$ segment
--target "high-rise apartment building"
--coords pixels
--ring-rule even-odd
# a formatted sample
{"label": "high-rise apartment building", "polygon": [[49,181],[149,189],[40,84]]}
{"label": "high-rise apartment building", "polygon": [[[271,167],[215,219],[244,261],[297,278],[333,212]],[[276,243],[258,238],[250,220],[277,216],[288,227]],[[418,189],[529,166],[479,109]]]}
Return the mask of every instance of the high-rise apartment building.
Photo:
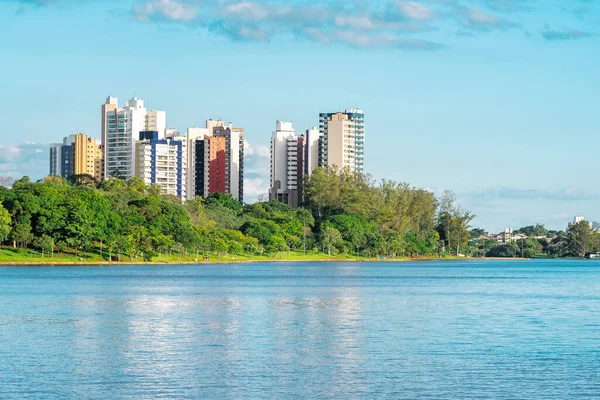
{"label": "high-rise apartment building", "polygon": [[85,134],[81,133],[74,136],[73,149],[73,175],[80,175],[85,174],[93,176],[99,183],[103,178],[103,155],[102,146],[98,144],[95,138],[90,138]]}
{"label": "high-rise apartment building", "polygon": [[181,160],[179,161],[181,165],[181,173],[182,177],[180,193],[181,192],[180,198],[184,201],[187,200],[187,186],[188,166],[188,161],[189,145],[186,136],[182,136],[179,132],[174,129],[167,128],[169,129],[165,129],[165,139],[169,140],[172,142],[181,142]]}
{"label": "high-rise apartment building", "polygon": [[349,109],[344,112],[330,113],[320,113],[319,129],[321,136],[319,140],[319,166],[326,167],[335,166],[340,170],[348,167],[352,172],[363,173],[364,169],[364,114],[362,110],[354,109]]}
{"label": "high-rise apartment building", "polygon": [[304,138],[304,175],[310,175],[319,165],[319,139],[321,138],[321,134],[319,130],[315,127],[305,131]]}
{"label": "high-rise apartment building", "polygon": [[297,136],[291,122],[286,122],[279,120],[276,123],[276,129],[273,133],[271,138],[270,169],[270,185],[269,196],[270,200],[276,200],[287,204],[296,208],[301,204],[302,199],[304,167],[305,145],[305,138],[301,136]]}
{"label": "high-rise apartment building", "polygon": [[123,108],[118,108],[118,99],[109,96],[102,108],[102,142],[104,154],[105,166],[104,176],[121,178],[127,180],[135,176],[136,156],[135,146],[141,132],[148,131],[157,131],[160,139],[164,138],[166,123],[166,113],[162,111],[147,111],[143,100],[135,97],[125,103]]}
{"label": "high-rise apartment building", "polygon": [[64,178],[68,178],[73,175],[74,171],[73,164],[73,154],[75,139],[75,135],[71,135],[64,138],[62,143],[56,143],[50,144],[50,154],[49,175],[56,176],[60,176]]}
{"label": "high-rise apartment building", "polygon": [[166,123],[166,111],[151,110],[147,112],[145,119],[145,127],[146,131],[157,131],[159,134],[159,139],[164,138],[168,131],[173,131],[172,129],[168,130]]}
{"label": "high-rise apartment building", "polygon": [[[211,130],[210,134],[208,128],[203,128],[196,127],[192,128],[188,128],[186,133],[187,151],[187,163],[186,186],[186,192],[187,200],[193,200],[196,195],[196,185],[197,163],[196,148],[197,150],[197,141],[203,142],[203,140],[207,137],[213,134]],[[202,160],[200,167],[200,173],[203,177],[204,173],[203,169],[204,165]]]}
{"label": "high-rise apartment building", "polygon": [[139,133],[139,140],[135,143],[136,155],[135,175],[139,178],[143,180],[146,185],[152,185],[156,184],[160,186],[162,194],[167,194],[174,195],[185,200],[185,181],[183,167],[183,145],[182,141],[167,138],[161,139],[158,131],[144,131]]}
{"label": "high-rise apartment building", "polygon": [[194,195],[205,197],[212,193],[230,193],[232,197],[242,202],[243,198],[244,158],[244,129],[236,128],[230,123],[226,126],[222,121],[208,120],[205,128],[191,128],[195,130],[188,131],[188,137],[190,141],[189,148],[193,148],[193,163],[190,162],[190,180],[193,180]]}

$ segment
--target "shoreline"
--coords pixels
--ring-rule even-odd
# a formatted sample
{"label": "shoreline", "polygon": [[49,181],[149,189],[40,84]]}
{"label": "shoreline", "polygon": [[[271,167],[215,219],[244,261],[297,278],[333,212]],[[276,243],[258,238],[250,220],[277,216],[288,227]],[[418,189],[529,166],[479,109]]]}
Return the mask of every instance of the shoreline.
{"label": "shoreline", "polygon": [[482,258],[446,258],[423,257],[419,258],[378,259],[333,259],[311,260],[301,259],[295,260],[291,259],[273,260],[234,260],[196,261],[166,262],[153,262],[117,261],[113,262],[103,261],[91,261],[71,262],[59,261],[55,262],[51,261],[4,261],[0,262],[0,267],[38,266],[42,267],[55,266],[78,266],[82,267],[103,266],[107,267],[114,266],[175,266],[179,265],[190,266],[215,265],[249,264],[260,263],[305,263],[309,262],[320,263],[339,263],[344,262],[355,263],[364,262],[368,263],[383,262],[387,263],[396,262],[422,262],[445,261],[528,261],[528,258],[500,258],[496,257]]}

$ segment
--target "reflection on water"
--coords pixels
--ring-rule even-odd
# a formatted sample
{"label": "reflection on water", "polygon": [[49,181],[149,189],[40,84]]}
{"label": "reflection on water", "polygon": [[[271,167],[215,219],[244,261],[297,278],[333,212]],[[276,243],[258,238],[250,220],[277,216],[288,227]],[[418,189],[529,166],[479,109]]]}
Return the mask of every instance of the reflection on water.
{"label": "reflection on water", "polygon": [[424,398],[590,398],[599,392],[600,321],[596,315],[600,300],[600,270],[588,262],[557,262],[350,264],[265,264],[191,267],[39,268],[0,268],[0,398],[114,398],[137,399],[160,398]]}

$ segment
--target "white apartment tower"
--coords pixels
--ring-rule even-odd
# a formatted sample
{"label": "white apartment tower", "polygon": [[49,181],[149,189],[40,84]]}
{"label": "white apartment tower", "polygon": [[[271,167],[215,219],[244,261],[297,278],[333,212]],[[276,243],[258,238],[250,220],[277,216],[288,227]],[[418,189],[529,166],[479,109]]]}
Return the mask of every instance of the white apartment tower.
{"label": "white apartment tower", "polygon": [[143,100],[135,97],[125,103],[122,109],[118,107],[118,98],[108,97],[102,108],[102,130],[101,134],[105,164],[104,177],[116,177],[128,180],[136,175],[136,154],[135,145],[140,133],[146,131],[157,131],[160,138],[164,137],[166,122],[166,113],[162,111],[147,111]]}
{"label": "white apartment tower", "polygon": [[187,188],[188,164],[188,157],[189,149],[188,142],[185,136],[180,135],[180,133],[174,129],[168,128],[165,131],[165,138],[168,142],[173,143],[181,143],[181,152],[180,159],[177,160],[177,162],[181,167],[180,175],[181,173],[180,181],[178,189],[179,194],[178,195],[183,201],[187,200]]}
{"label": "white apartment tower", "polygon": [[305,153],[304,144],[305,138],[296,135],[292,123],[279,120],[276,123],[276,130],[272,133],[271,142],[270,167],[270,184],[269,199],[283,202],[293,207],[298,207],[301,203],[302,197],[304,166],[303,158]]}
{"label": "white apartment tower", "polygon": [[304,155],[304,174],[308,176],[319,166],[319,140],[321,136],[320,130],[315,127],[311,127],[313,128],[306,130],[304,137],[304,144],[305,148]]}
{"label": "white apartment tower", "polygon": [[139,134],[139,139],[135,144],[136,156],[135,175],[142,180],[147,186],[156,185],[160,186],[162,194],[168,194],[176,196],[183,200],[185,199],[185,177],[183,163],[183,142],[179,140],[177,136],[173,134],[169,137],[160,140],[158,131],[146,131]]}
{"label": "white apartment tower", "polygon": [[347,168],[353,172],[364,173],[364,111],[356,109],[349,109],[344,112],[332,113],[321,113],[319,129],[321,136],[319,140],[319,166],[326,167],[335,166],[339,170]]}

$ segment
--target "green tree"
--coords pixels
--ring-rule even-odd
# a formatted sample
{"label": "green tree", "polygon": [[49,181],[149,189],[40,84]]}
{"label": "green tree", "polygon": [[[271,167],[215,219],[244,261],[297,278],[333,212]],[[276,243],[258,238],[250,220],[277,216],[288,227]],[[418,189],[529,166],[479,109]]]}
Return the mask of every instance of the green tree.
{"label": "green tree", "polygon": [[514,232],[516,233],[520,233],[525,235],[529,237],[544,237],[548,235],[548,231],[543,224],[535,224],[537,225],[532,225],[521,228]]}
{"label": "green tree", "polygon": [[229,247],[225,241],[226,240],[220,239],[222,238],[218,238],[216,239],[215,239],[212,245],[212,248],[215,253],[217,253],[217,256],[221,257],[225,255],[229,249]]}
{"label": "green tree", "polygon": [[592,251],[596,241],[596,235],[588,221],[581,221],[571,226],[568,232],[568,241],[571,255],[578,257],[584,257],[587,253]]}
{"label": "green tree", "polygon": [[468,211],[466,211],[459,207],[455,207],[452,211],[451,216],[450,233],[449,242],[455,245],[456,253],[457,257],[460,253],[461,246],[466,246],[470,237],[470,223],[475,216]]}
{"label": "green tree", "polygon": [[32,233],[31,225],[28,219],[23,220],[25,221],[17,222],[13,227],[11,233],[11,237],[18,247],[27,247],[33,238],[34,237]]}
{"label": "green tree", "polygon": [[282,232],[278,225],[272,221],[266,220],[253,219],[247,222],[240,228],[241,232],[248,236],[256,238],[262,245],[268,246],[272,244],[273,237],[276,236],[282,237]]}
{"label": "green tree", "polygon": [[[9,212],[3,206],[0,201],[0,245],[10,237],[11,227],[11,220]],[[0,246],[0,252],[2,250]]]}
{"label": "green tree", "polygon": [[321,233],[321,240],[324,249],[327,249],[327,253],[331,256],[332,249],[336,249],[336,246],[340,246],[343,242],[342,235],[330,222],[326,222],[322,224],[320,231]]}
{"label": "green tree", "polygon": [[44,252],[48,253],[52,253],[54,248],[54,239],[48,235],[41,235],[43,236],[33,238],[32,243],[33,246],[38,249],[42,252],[42,257],[44,257]]}
{"label": "green tree", "polygon": [[212,193],[207,196],[204,202],[206,206],[213,204],[217,204],[229,209],[236,211],[242,210],[242,205],[238,200],[234,199],[230,193]]}
{"label": "green tree", "polygon": [[481,237],[485,235],[486,233],[484,229],[476,228],[470,230],[470,238],[472,239],[476,239]]}

